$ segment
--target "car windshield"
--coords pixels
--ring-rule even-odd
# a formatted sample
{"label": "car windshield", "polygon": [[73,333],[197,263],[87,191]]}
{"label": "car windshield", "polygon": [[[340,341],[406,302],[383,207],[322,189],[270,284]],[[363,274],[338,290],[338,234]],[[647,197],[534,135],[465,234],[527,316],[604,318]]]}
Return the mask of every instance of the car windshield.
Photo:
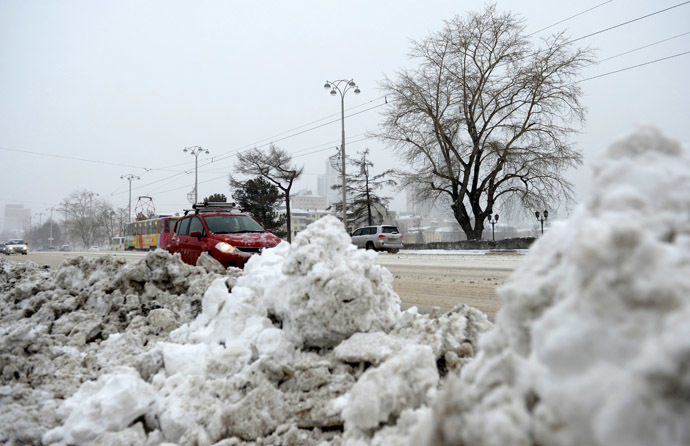
{"label": "car windshield", "polygon": [[243,233],[261,233],[267,231],[251,217],[244,215],[224,215],[222,216],[210,216],[204,217],[208,228],[211,233],[218,234]]}

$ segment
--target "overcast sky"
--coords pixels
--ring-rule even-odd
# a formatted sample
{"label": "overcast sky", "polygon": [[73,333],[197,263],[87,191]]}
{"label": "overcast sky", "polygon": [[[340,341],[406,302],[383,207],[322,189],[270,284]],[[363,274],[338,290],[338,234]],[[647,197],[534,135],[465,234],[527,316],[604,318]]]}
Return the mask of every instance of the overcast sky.
{"label": "overcast sky", "polygon": [[[252,1],[68,1],[0,0],[0,205],[23,204],[31,209],[36,223],[73,191],[89,189],[118,207],[127,207],[129,183],[120,176],[133,173],[141,178],[132,182],[132,207],[139,196],[151,196],[159,213],[173,213],[188,207],[187,196],[194,186],[194,158],[182,148],[199,145],[211,153],[199,157],[199,196],[230,192],[226,181],[238,151],[274,142],[294,155],[294,162],[305,166],[305,176],[295,188],[317,190],[316,176],[324,172],[326,160],[340,143],[340,103],[322,87],[326,80],[354,78],[362,93],[345,95],[347,114],[361,112],[346,118],[347,154],[370,148],[375,172],[398,166],[394,156],[380,141],[364,137],[379,126],[383,100],[378,86],[384,76],[394,77],[397,70],[412,63],[407,56],[411,40],[420,40],[443,27],[443,21],[484,7],[484,1]],[[510,10],[526,19],[529,34],[564,20],[558,25],[535,34],[535,39],[564,28],[572,38],[582,37],[676,5],[680,6],[578,41],[597,50],[600,63],[584,72],[582,85],[588,110],[587,122],[576,142],[585,155],[585,167],[568,175],[576,182],[579,199],[587,192],[591,161],[612,142],[632,132],[637,124],[653,124],[674,139],[687,144],[690,55],[690,41],[690,3],[677,0],[644,1],[594,0],[557,2],[518,0],[498,2],[499,9]],[[664,58],[669,59],[613,74],[605,74]],[[393,209],[404,210],[404,196],[395,198]]]}

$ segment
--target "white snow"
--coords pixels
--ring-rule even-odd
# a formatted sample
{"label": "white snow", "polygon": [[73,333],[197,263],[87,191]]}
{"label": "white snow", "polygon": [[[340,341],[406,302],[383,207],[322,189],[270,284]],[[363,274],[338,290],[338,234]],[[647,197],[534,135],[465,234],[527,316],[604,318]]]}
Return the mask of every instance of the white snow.
{"label": "white snow", "polygon": [[0,427],[1,444],[186,444],[413,445],[582,445],[690,445],[690,218],[690,157],[686,150],[649,128],[614,145],[598,164],[591,196],[568,221],[552,227],[533,247],[499,293],[503,303],[494,327],[481,312],[462,305],[447,313],[420,314],[415,308],[402,312],[388,270],[376,264],[376,253],[355,249],[339,220],[326,216],[300,233],[292,244],[284,243],[249,260],[244,271],[224,268],[204,254],[195,268],[160,250],[133,264],[111,257],[69,259],[55,271],[0,259]]}

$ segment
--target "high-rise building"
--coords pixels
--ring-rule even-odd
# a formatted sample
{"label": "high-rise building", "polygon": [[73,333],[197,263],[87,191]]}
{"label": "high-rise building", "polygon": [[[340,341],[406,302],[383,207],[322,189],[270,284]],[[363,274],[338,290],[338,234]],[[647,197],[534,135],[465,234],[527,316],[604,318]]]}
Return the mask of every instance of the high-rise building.
{"label": "high-rise building", "polygon": [[28,229],[31,224],[31,209],[24,208],[24,205],[12,204],[8,204],[5,206],[4,217],[4,231],[18,236],[26,229]]}
{"label": "high-rise building", "polygon": [[332,185],[342,185],[342,179],[339,173],[334,166],[339,160],[338,155],[330,156],[326,163],[326,174],[317,176],[317,194],[326,197],[326,206],[329,206],[334,203],[342,200],[342,192],[339,190],[333,190]]}

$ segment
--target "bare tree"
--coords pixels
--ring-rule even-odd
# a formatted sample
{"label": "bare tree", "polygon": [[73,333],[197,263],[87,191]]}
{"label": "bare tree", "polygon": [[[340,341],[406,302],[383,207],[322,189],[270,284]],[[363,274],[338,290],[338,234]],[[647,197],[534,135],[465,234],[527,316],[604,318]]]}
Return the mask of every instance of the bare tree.
{"label": "bare tree", "polygon": [[121,236],[123,235],[123,225],[127,220],[128,208],[122,208],[114,209],[107,201],[99,201],[97,208],[94,209],[96,219],[100,228],[103,237],[107,239],[110,246],[114,237]]}
{"label": "bare tree", "polygon": [[527,209],[542,209],[562,200],[572,202],[572,185],[562,176],[566,169],[581,165],[582,156],[568,139],[584,120],[585,111],[580,102],[581,90],[574,81],[582,69],[592,62],[592,52],[587,49],[575,48],[562,33],[544,39],[538,48],[528,41],[523,20],[509,13],[499,13],[494,6],[488,6],[482,13],[470,13],[465,19],[456,16],[440,31],[413,45],[411,56],[421,61],[418,68],[402,70],[396,80],[387,79],[381,84],[391,105],[384,113],[384,128],[377,136],[389,142],[397,153],[413,168],[409,171],[400,171],[403,186],[412,186],[423,199],[449,198],[454,216],[469,239],[481,239],[486,218],[493,213],[493,207],[506,200],[517,200]]}
{"label": "bare tree", "polygon": [[84,190],[73,192],[60,203],[60,211],[63,215],[65,220],[64,225],[65,231],[70,237],[79,239],[84,247],[88,247],[96,243],[101,241],[108,236],[108,230],[106,224],[106,219],[111,219],[111,213],[112,209],[108,203],[95,197],[99,194]]}
{"label": "bare tree", "polygon": [[[288,242],[291,242],[291,221],[290,198],[290,191],[295,180],[299,178],[303,172],[303,167],[297,167],[291,164],[293,159],[285,150],[281,149],[272,143],[265,153],[257,148],[238,154],[234,172],[241,174],[254,177],[258,176],[263,178],[273,184],[281,190],[284,196],[286,206],[287,238]],[[243,183],[230,177],[230,185],[234,188],[241,188]]]}
{"label": "bare tree", "polygon": [[[369,149],[365,149],[358,159],[348,159],[350,164],[355,167],[354,173],[346,174],[346,181],[347,195],[351,197],[348,219],[350,224],[354,229],[360,221],[366,221],[367,226],[374,224],[374,217],[377,216],[379,221],[383,219],[386,208],[392,197],[380,196],[377,191],[384,186],[396,186],[396,182],[388,177],[393,174],[393,170],[387,170],[377,175],[373,175],[370,170],[374,164],[368,159]],[[337,212],[342,210],[342,200],[333,204]],[[333,190],[342,190],[342,185],[333,185]],[[338,172],[342,170],[335,168]]]}

